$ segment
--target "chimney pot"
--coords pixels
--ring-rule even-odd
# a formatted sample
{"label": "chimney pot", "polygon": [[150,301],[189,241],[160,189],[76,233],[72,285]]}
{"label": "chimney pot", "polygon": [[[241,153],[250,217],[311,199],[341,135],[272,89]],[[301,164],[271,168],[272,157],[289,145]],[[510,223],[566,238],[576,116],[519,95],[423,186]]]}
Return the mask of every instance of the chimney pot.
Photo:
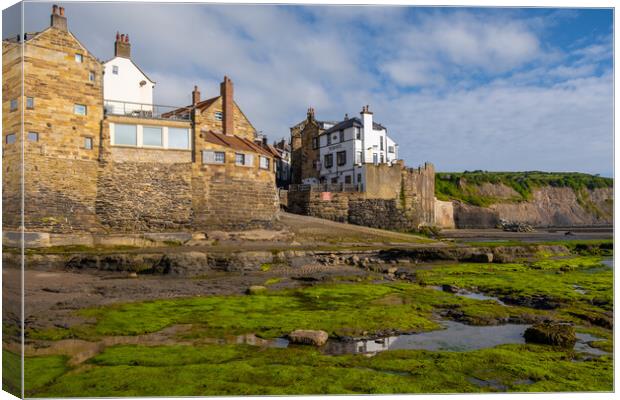
{"label": "chimney pot", "polygon": [[130,51],[131,49],[129,41],[129,34],[120,34],[117,31],[116,37],[114,55],[115,57],[119,57],[130,58]]}
{"label": "chimney pot", "polygon": [[52,13],[50,19],[50,26],[62,30],[67,31],[67,20],[64,14],[64,8],[54,4],[52,7]]}

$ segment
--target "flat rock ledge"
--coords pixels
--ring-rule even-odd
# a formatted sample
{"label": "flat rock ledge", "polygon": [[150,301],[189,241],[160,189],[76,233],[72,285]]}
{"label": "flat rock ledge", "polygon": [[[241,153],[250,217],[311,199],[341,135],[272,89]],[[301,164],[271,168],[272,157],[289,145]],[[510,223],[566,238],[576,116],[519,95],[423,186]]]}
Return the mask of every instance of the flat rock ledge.
{"label": "flat rock ledge", "polygon": [[576,341],[576,336],[574,327],[571,324],[545,321],[545,322],[535,324],[524,332],[524,337],[527,342],[552,345],[567,348],[572,348]]}
{"label": "flat rock ledge", "polygon": [[305,330],[299,329],[289,333],[288,337],[291,343],[318,346],[324,345],[327,341],[328,337],[328,333],[324,331],[320,330]]}

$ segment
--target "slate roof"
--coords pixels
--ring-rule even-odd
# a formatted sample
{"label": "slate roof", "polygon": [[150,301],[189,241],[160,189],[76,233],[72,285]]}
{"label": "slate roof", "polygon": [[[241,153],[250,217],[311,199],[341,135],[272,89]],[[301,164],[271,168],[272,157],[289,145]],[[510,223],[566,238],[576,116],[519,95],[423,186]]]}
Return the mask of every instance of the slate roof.
{"label": "slate roof", "polygon": [[201,132],[205,141],[218,145],[241,151],[249,151],[271,157],[273,157],[273,154],[259,145],[250,140],[242,137],[231,135],[227,135],[203,130]]}
{"label": "slate roof", "polygon": [[[354,117],[342,121],[337,123],[332,127],[328,129],[320,135],[328,134],[349,128],[355,126],[360,127],[364,127],[362,122],[359,117]],[[373,128],[376,130],[386,129],[384,126],[377,122],[373,122]]]}

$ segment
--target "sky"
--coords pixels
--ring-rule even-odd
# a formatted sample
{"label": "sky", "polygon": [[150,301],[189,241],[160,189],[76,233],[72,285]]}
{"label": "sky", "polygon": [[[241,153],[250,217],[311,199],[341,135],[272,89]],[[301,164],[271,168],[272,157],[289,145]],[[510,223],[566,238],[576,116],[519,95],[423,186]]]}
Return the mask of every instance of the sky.
{"label": "sky", "polygon": [[[188,105],[194,84],[199,86],[203,98],[216,96],[224,74],[231,78],[235,86],[235,99],[257,130],[274,140],[290,136],[289,128],[305,118],[307,107],[314,107],[319,120],[342,120],[345,113],[355,117],[367,103],[376,120],[388,128],[388,133],[399,145],[400,156],[412,167],[431,161],[438,171],[486,170],[493,171],[574,171],[613,176],[613,15],[611,9],[414,7],[400,6],[297,6],[133,3],[57,3],[65,8],[70,30],[93,54],[104,61],[112,58],[116,31],[130,35],[132,58],[155,82],[155,104]],[[38,31],[48,27],[51,3],[26,3],[24,9],[25,31]],[[17,9],[3,12],[3,39],[19,32]]]}

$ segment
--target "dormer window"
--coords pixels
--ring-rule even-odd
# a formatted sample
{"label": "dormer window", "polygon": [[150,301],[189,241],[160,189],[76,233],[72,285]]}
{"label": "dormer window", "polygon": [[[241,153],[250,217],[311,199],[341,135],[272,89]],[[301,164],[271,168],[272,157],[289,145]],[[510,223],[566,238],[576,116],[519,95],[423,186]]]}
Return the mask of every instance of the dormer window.
{"label": "dormer window", "polygon": [[118,66],[114,65],[112,67],[112,73],[116,75],[118,75],[118,70],[119,72]]}
{"label": "dormer window", "polygon": [[83,55],[79,53],[76,53],[75,56],[75,61],[78,63],[82,63],[83,61]]}
{"label": "dormer window", "polygon": [[215,111],[214,117],[215,115],[215,120],[220,121],[224,120],[223,119],[223,113],[221,111],[217,111],[216,113]]}

